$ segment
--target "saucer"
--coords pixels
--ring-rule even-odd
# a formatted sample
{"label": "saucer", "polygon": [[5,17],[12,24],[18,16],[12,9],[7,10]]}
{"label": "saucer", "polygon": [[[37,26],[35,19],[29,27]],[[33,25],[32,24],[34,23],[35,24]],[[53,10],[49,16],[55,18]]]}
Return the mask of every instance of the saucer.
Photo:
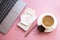
{"label": "saucer", "polygon": [[46,13],[42,14],[38,19],[37,22],[38,25],[42,25],[42,18],[47,15],[52,16],[54,20],[54,23],[51,28],[45,28],[45,31],[43,32],[50,32],[54,30],[57,26],[57,21],[54,15],[50,13]]}

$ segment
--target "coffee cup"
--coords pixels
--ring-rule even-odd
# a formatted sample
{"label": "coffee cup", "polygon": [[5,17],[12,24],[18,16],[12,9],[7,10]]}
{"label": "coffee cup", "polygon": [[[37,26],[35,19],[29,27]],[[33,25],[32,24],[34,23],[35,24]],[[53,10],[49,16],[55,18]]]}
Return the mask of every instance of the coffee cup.
{"label": "coffee cup", "polygon": [[42,14],[38,19],[37,22],[38,26],[38,30],[40,30],[42,32],[49,32],[56,28],[57,23],[56,19],[54,15],[50,13],[46,13]]}

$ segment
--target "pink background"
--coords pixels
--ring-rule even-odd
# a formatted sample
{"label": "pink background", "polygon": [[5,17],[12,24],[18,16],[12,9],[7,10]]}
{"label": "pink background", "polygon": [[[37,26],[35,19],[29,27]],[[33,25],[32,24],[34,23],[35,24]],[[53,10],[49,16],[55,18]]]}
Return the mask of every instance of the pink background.
{"label": "pink background", "polygon": [[48,12],[53,14],[53,16],[54,14],[57,19],[58,23],[57,27],[53,32],[49,33],[42,33],[37,31],[37,28],[33,29],[30,34],[26,37],[24,37],[26,33],[27,32],[24,32],[21,28],[17,27],[17,23],[19,22],[19,17],[18,17],[8,32],[4,35],[0,33],[0,40],[60,40],[60,24],[59,26],[60,22],[60,17],[59,19],[60,15],[59,12],[60,14],[60,0],[22,0],[26,2],[27,6],[35,10],[36,10],[36,16],[38,17],[43,13],[44,13]]}

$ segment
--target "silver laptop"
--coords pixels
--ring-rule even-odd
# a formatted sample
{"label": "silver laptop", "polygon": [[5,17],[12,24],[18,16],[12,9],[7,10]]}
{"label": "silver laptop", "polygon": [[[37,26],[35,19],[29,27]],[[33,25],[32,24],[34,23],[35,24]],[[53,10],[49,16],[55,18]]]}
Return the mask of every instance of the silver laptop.
{"label": "silver laptop", "polygon": [[0,0],[0,32],[5,33],[8,31],[13,23],[19,15],[23,9],[26,5],[26,3],[21,0]]}

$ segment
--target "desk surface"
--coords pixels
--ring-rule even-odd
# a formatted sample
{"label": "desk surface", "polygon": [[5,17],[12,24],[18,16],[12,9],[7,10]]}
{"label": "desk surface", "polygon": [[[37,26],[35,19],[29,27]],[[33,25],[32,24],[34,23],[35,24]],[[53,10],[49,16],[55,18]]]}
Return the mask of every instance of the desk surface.
{"label": "desk surface", "polygon": [[60,24],[59,26],[60,22],[60,17],[59,19],[60,15],[59,12],[60,14],[60,0],[23,0],[26,2],[27,6],[35,10],[36,10],[36,16],[38,16],[38,17],[43,13],[49,12],[53,14],[53,16],[54,14],[57,19],[58,23],[57,27],[53,32],[49,33],[42,33],[37,31],[37,28],[33,29],[30,34],[26,37],[24,37],[26,33],[27,32],[24,32],[21,28],[17,27],[17,23],[19,22],[19,17],[18,17],[8,32],[8,33],[5,34],[7,35],[4,35],[0,33],[0,40],[60,40]]}

